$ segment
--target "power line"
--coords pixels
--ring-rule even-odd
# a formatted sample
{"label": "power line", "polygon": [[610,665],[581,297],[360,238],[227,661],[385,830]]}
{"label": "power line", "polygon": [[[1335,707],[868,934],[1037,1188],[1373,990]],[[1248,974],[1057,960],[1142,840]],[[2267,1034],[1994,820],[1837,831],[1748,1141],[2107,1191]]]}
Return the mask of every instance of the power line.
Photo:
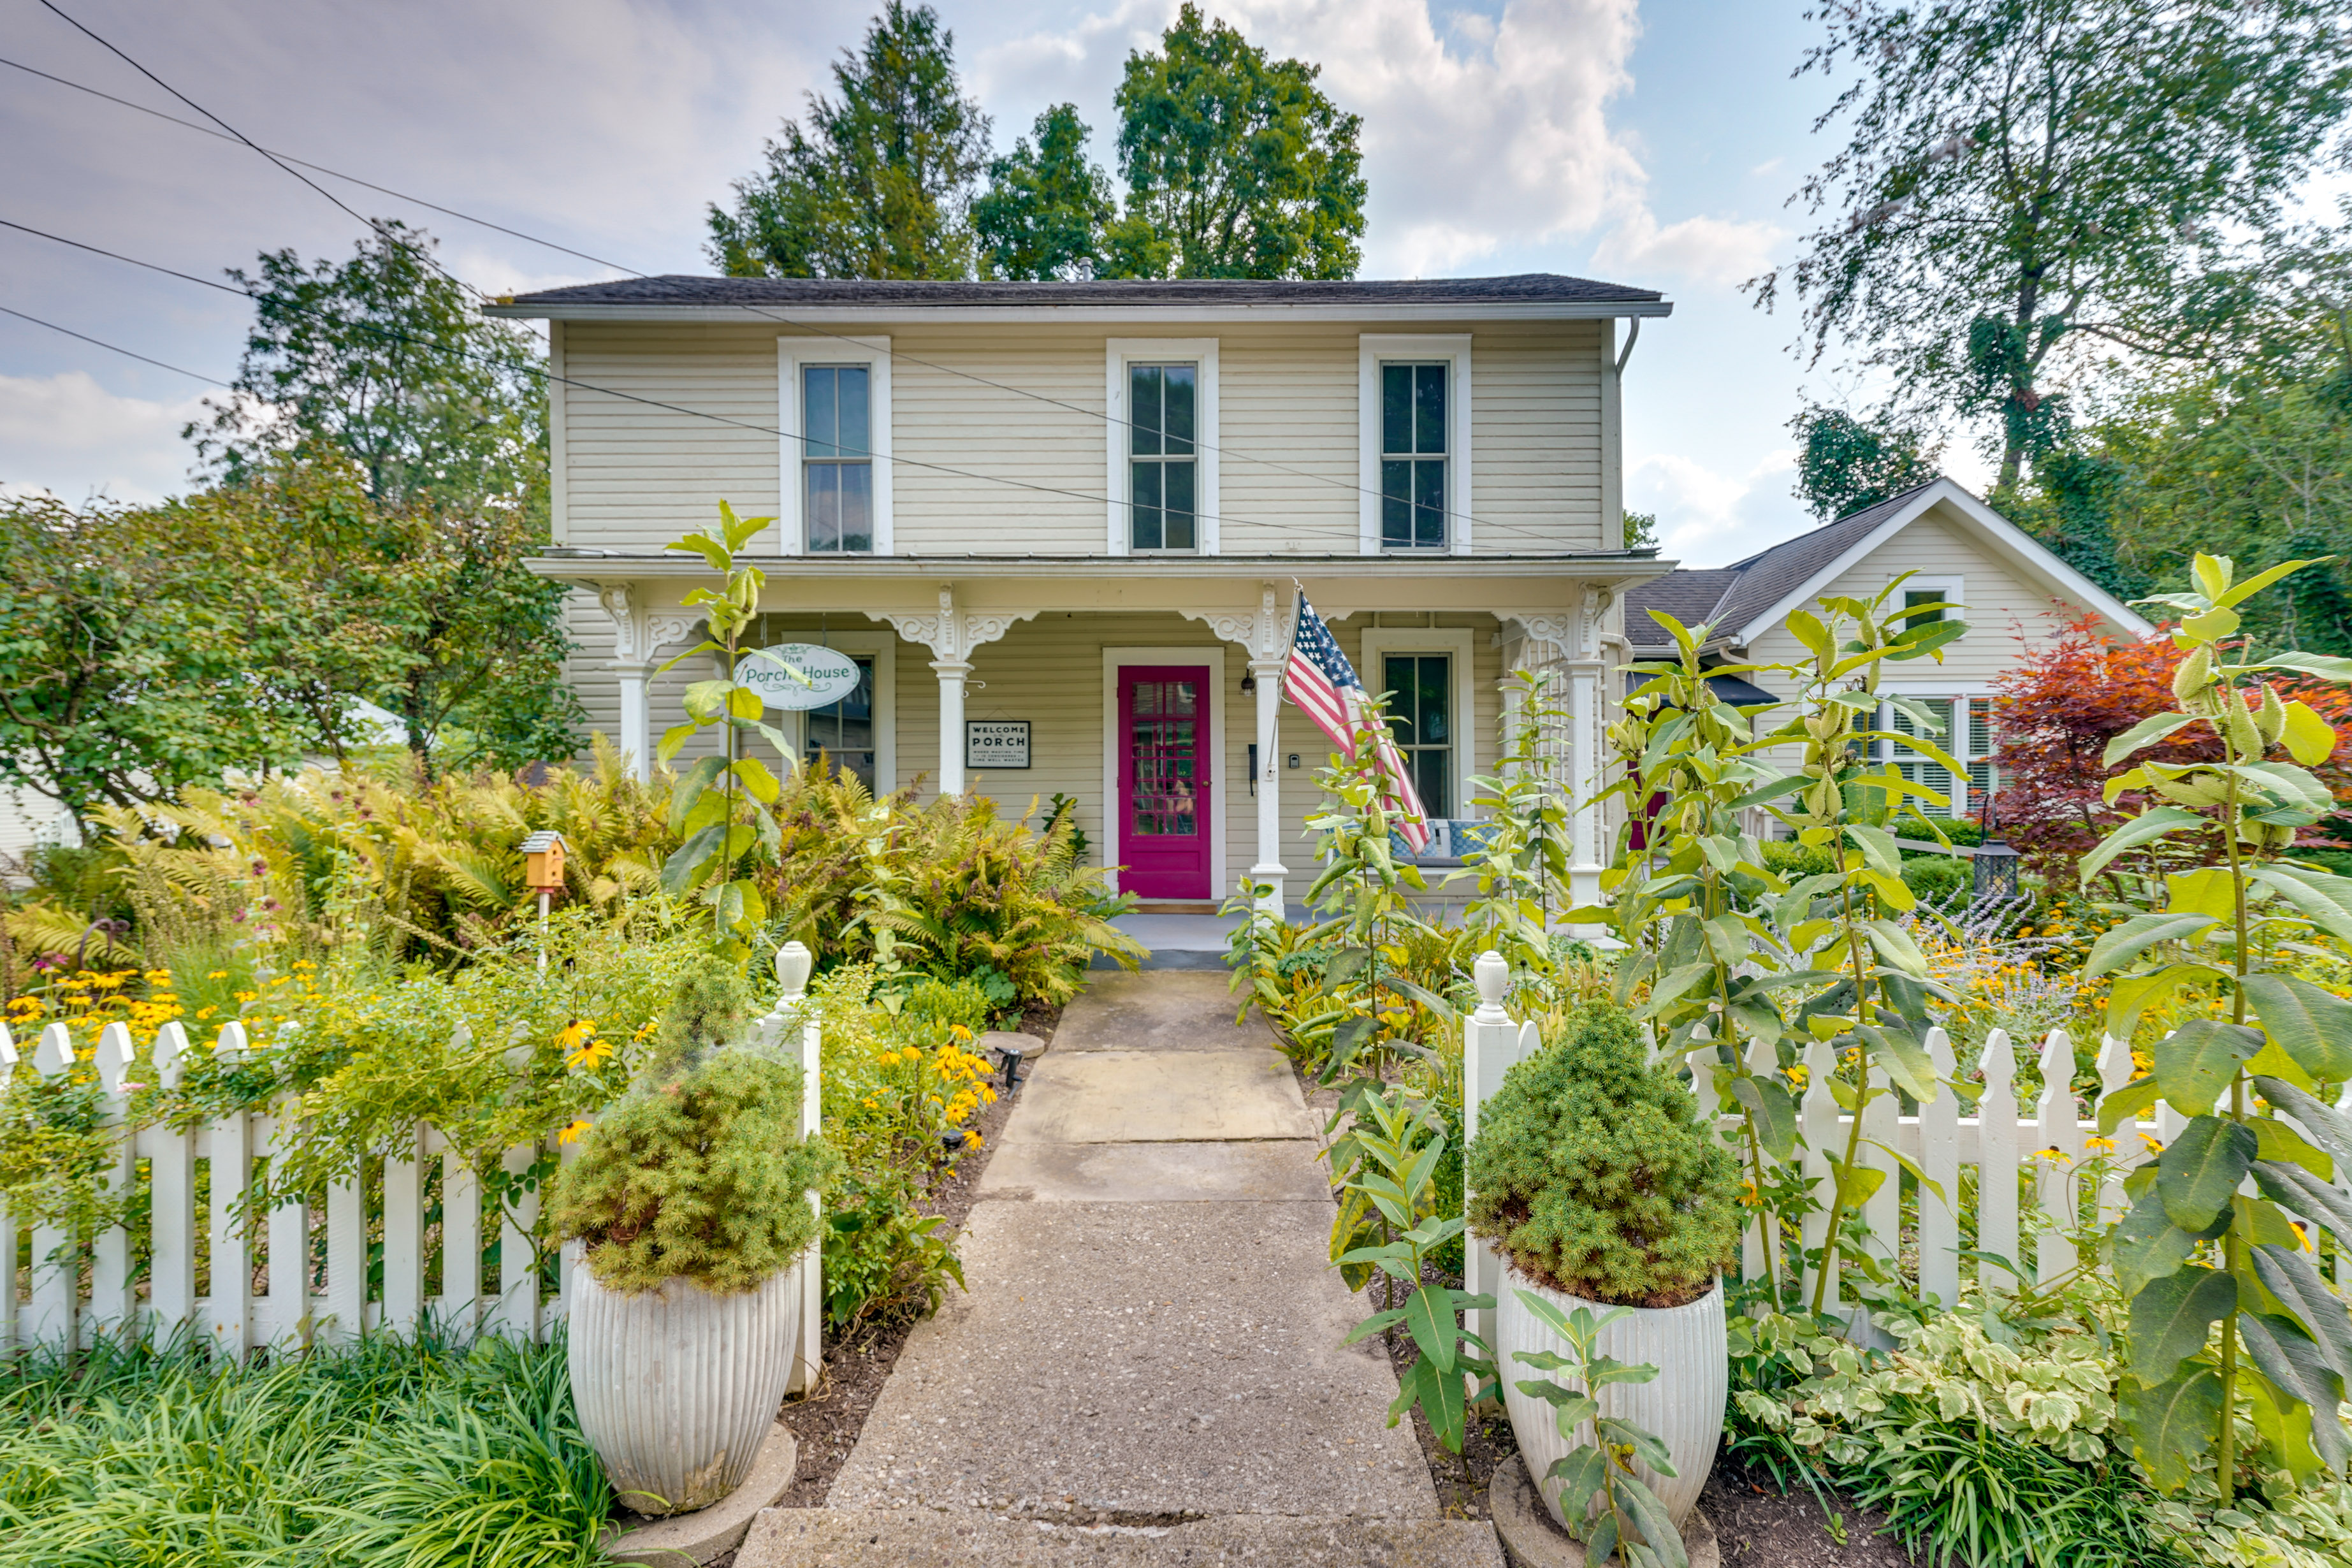
{"label": "power line", "polygon": [[[347,183],[603,267],[636,277],[646,276],[626,266],[475,216],[281,152],[272,152],[275,158]],[[236,142],[239,139],[201,124],[2,57],[0,66],[6,66],[54,83],[218,140]]]}
{"label": "power line", "polygon": [[11,220],[0,217],[0,227],[14,229],[63,245],[202,286],[250,299],[247,291],[232,285],[127,256]]}
{"label": "power line", "polygon": [[[225,127],[224,133],[3,58],[0,63],[72,89],[219,139],[234,141],[261,153],[373,230],[373,223],[288,165],[297,164],[525,241],[642,279],[650,274],[529,233],[259,146],[177,91],[128,55],[58,9],[52,0],[40,2],[186,104]],[[1129,430],[1136,427],[1134,421],[955,366],[921,358],[894,347],[887,352],[890,360],[921,367]],[[1387,493],[1255,454],[1196,440],[1196,449],[1258,466],[1328,487],[1388,500]],[[813,335],[867,347],[852,336],[754,304],[738,304],[731,308]],[[1459,520],[1480,529],[1518,536],[1539,535],[1544,531],[1529,525],[1480,518],[1470,512],[1446,508],[1448,521]],[[483,292],[418,251],[419,258],[478,298]]]}
{"label": "power line", "polygon": [[205,374],[180,367],[30,314],[0,305],[0,313],[29,322],[143,363],[221,387],[233,390],[230,384]]}

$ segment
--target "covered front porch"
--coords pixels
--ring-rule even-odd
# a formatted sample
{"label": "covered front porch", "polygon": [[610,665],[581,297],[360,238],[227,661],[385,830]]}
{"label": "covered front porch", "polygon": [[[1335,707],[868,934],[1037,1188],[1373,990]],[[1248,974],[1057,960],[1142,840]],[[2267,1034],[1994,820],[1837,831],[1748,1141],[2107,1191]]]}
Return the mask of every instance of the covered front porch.
{"label": "covered front porch", "polygon": [[[1372,691],[1391,690],[1403,747],[1433,819],[1476,820],[1475,779],[1496,770],[1517,670],[1546,670],[1572,717],[1559,742],[1563,774],[1580,801],[1595,793],[1611,667],[1625,657],[1612,605],[1622,586],[1656,574],[1651,560],[1611,554],[1529,557],[920,559],[803,557],[761,563],[769,574],[754,640],[832,673],[819,694],[773,680],[778,703],[821,701],[778,722],[803,762],[824,752],[880,790],[985,794],[1012,816],[1066,809],[1116,885],[1143,900],[1145,916],[1206,910],[1247,879],[1295,900],[1311,880],[1314,776],[1331,745],[1280,692],[1301,590]],[[643,772],[688,681],[709,673],[699,658],[658,674],[660,663],[699,636],[698,618],[679,603],[699,573],[688,558],[566,555],[550,557],[541,569],[581,584],[573,679],[593,720]],[[1601,814],[1578,812],[1572,871],[1589,893],[1607,856]]]}

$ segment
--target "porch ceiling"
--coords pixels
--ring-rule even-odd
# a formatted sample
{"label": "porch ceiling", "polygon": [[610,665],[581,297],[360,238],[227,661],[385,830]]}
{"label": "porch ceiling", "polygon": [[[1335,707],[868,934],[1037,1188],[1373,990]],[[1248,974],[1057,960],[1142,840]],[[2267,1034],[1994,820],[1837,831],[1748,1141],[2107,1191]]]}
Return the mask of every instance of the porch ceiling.
{"label": "porch ceiling", "polygon": [[[1433,559],[1399,556],[1090,556],[738,557],[768,574],[763,609],[916,610],[932,606],[941,587],[954,586],[958,605],[971,609],[1150,611],[1255,606],[1261,584],[1297,581],[1324,615],[1336,616],[1374,609],[1486,609],[1507,599],[1514,607],[1568,601],[1587,584],[1619,590],[1661,577],[1675,564],[1643,553],[1587,553],[1448,555]],[[711,575],[706,563],[682,552],[631,553],[556,550],[532,559],[530,569],[546,577],[590,584],[637,584],[652,598],[671,601]]]}

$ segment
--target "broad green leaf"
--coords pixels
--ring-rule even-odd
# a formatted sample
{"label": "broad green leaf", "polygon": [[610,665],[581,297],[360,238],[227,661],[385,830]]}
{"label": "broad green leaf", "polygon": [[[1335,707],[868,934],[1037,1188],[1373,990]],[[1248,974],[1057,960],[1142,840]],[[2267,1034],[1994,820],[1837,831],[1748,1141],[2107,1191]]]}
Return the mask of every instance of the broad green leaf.
{"label": "broad green leaf", "polygon": [[673,896],[681,895],[692,887],[722,845],[726,831],[723,826],[713,826],[695,834],[666,860],[660,875],[661,886]]}
{"label": "broad green leaf", "polygon": [[1571,1434],[1575,1426],[1594,1416],[1599,1411],[1598,1402],[1590,1395],[1547,1380],[1518,1381],[1517,1386],[1521,1393],[1546,1402],[1555,1406],[1555,1418],[1563,1436]]}
{"label": "broad green leaf", "polygon": [[2201,641],[2213,642],[2234,635],[2240,627],[2241,618],[2235,612],[2225,607],[2217,607],[2211,610],[2184,617],[2180,626],[2189,635]]}
{"label": "broad green leaf", "polygon": [[2117,1285],[2126,1299],[2137,1297],[2150,1282],[2170,1277],[2192,1257],[2200,1237],[2171,1224],[2156,1192],[2144,1194],[2118,1224],[2112,1237],[2111,1248]]}
{"label": "broad green leaf", "polygon": [[1800,609],[1791,612],[1784,624],[1790,634],[1809,651],[1824,660],[1835,658],[1835,643],[1827,627],[1809,611]]}
{"label": "broad green leaf", "polygon": [[1858,1160],[1850,1165],[1832,1157],[1830,1162],[1836,1177],[1837,1198],[1840,1204],[1849,1209],[1860,1208],[1884,1184],[1886,1174],[1884,1170],[1862,1164]]}
{"label": "broad green leaf", "polygon": [[2134,1080],[2102,1096],[2097,1104],[2097,1121],[2101,1133],[2112,1136],[2125,1121],[2137,1120],[2137,1116],[2154,1106],[2160,1095],[2158,1080],[2151,1077]]}
{"label": "broad green leaf", "polygon": [[2192,577],[2198,588],[2210,603],[2220,603],[2229,592],[2235,566],[2230,557],[2219,557],[2197,551],[2192,556]]}
{"label": "broad green leaf", "polygon": [[2339,1083],[2352,1079],[2352,1004],[2306,981],[2276,973],[2250,974],[2242,983],[2249,1001],[2267,1034],[2305,1071],[2317,1079]]}
{"label": "broad green leaf", "polygon": [[1414,1371],[1423,1374],[1418,1380],[1422,1385],[1419,1402],[1434,1435],[1448,1451],[1458,1455],[1462,1450],[1466,1410],[1465,1379],[1460,1370],[1442,1370],[1426,1359],[1414,1363]]}
{"label": "broad green leaf", "polygon": [[2302,652],[2276,654],[2251,668],[2286,669],[2316,676],[2336,683],[2352,682],[2352,659]]}
{"label": "broad green leaf", "polygon": [[2328,787],[2305,769],[2288,763],[2258,762],[2235,770],[2285,802],[2313,815],[2315,819],[2334,810],[2335,800]]}
{"label": "broad green leaf", "polygon": [[1784,1085],[1750,1075],[1742,1075],[1732,1079],[1729,1093],[1753,1118],[1759,1140],[1773,1160],[1786,1161],[1794,1150],[1798,1129],[1796,1104]]}
{"label": "broad green leaf", "polygon": [[2167,998],[2184,986],[2219,979],[2224,972],[2210,964],[2181,962],[2151,973],[2117,975],[2110,986],[2106,1032],[2121,1038],[2129,1039],[2145,1008]]}
{"label": "broad green leaf", "polygon": [[2307,1171],[2323,1183],[2332,1183],[2336,1172],[2330,1157],[2304,1139],[2289,1123],[2273,1116],[2250,1116],[2246,1123],[2254,1129],[2257,1136],[2257,1161],[2292,1163]]}
{"label": "broad green leaf", "polygon": [[804,687],[813,687],[814,683],[805,673],[771,647],[744,648],[739,657],[743,660],[759,662],[781,671],[789,679]]}
{"label": "broad green leaf", "polygon": [[2190,1019],[2151,1047],[2155,1074],[2165,1100],[2176,1109],[2191,1115],[2203,1115],[2230,1086],[2242,1063],[2252,1058],[2265,1042],[2260,1030],[2215,1019]]}
{"label": "broad green leaf", "polygon": [[2082,973],[2084,980],[2096,978],[2122,967],[2150,947],[2161,942],[2188,940],[2218,923],[2210,916],[2185,914],[2154,913],[2138,915],[2103,934],[2094,945]]}
{"label": "broad green leaf", "polygon": [[731,567],[731,552],[722,544],[699,531],[665,544],[664,549],[701,554],[712,571],[724,574]]}
{"label": "broad green leaf", "polygon": [[1933,1103],[1941,1089],[1931,1061],[1924,1047],[1906,1031],[1877,1026],[1859,1026],[1856,1032],[1871,1047],[1870,1059],[1885,1070],[1890,1079],[1920,1103]]}
{"label": "broad green leaf", "polygon": [[1514,1292],[1524,1307],[1555,1335],[1571,1344],[1585,1343],[1590,1333],[1580,1333],[1569,1314],[1545,1297],[1528,1290],[1514,1288]]}
{"label": "broad green leaf", "polygon": [[1560,1498],[1563,1514],[1570,1519],[1580,1519],[1609,1476],[1609,1461],[1598,1447],[1588,1442],[1554,1461],[1548,1468],[1545,1479],[1561,1481]]}
{"label": "broad green leaf", "polygon": [[699,732],[701,726],[693,721],[671,727],[665,731],[656,750],[656,760],[666,764],[687,742]]}
{"label": "broad green leaf", "polygon": [[2226,593],[2210,595],[2218,607],[2230,607],[2241,604],[2263,589],[2296,571],[2315,563],[2314,560],[2297,559],[2277,564],[2229,588]]}
{"label": "broad green leaf", "polygon": [[2326,1351],[2293,1321],[2275,1314],[2240,1314],[2240,1332],[2255,1364],[2273,1385],[2308,1407],[2306,1412],[2284,1411],[2290,1421],[2302,1417],[2309,1431],[2272,1436],[2273,1446],[2294,1464],[2294,1444],[2280,1437],[2300,1435],[2310,1444],[2314,1464],[2308,1471],[2297,1466],[2298,1480],[2308,1480],[2318,1469],[2340,1475],[2352,1450],[2340,1420],[2338,1408],[2347,1394],[2345,1381],[2328,1363]]}
{"label": "broad green leaf", "polygon": [[1405,1323],[1423,1356],[1434,1362],[1442,1373],[1454,1370],[1460,1329],[1443,1287],[1423,1285],[1416,1290],[1405,1306]]}
{"label": "broad green leaf", "polygon": [[2167,711],[2144,719],[2108,742],[2102,761],[2103,767],[2111,770],[2135,752],[2163,739],[2182,728],[2199,721],[2195,715]]}
{"label": "broad green leaf", "polygon": [[713,756],[698,759],[678,780],[673,788],[669,809],[668,827],[672,834],[686,834],[688,815],[726,764],[722,758]]}
{"label": "broad green leaf", "polygon": [[2352,881],[2326,873],[2298,866],[2293,867],[2273,863],[2258,864],[2249,870],[2250,880],[2274,891],[2294,904],[2305,916],[2340,939],[2352,942]]}
{"label": "broad green leaf", "polygon": [[681,705],[690,717],[706,723],[719,719],[726,710],[729,695],[734,689],[736,683],[725,679],[708,679],[688,683],[681,694]]}
{"label": "broad green leaf", "polygon": [[2200,1232],[2212,1224],[2252,1166],[2259,1144],[2252,1128],[2212,1115],[2199,1115],[2165,1149],[2158,1160],[2157,1192],[2170,1221],[2187,1231]]}
{"label": "broad green leaf", "polygon": [[730,717],[745,722],[755,721],[762,718],[764,711],[764,702],[759,692],[751,687],[738,684],[728,695],[727,705]]}
{"label": "broad green leaf", "polygon": [[2156,1388],[2126,1388],[2118,1401],[2118,1410],[2140,1462],[2161,1492],[2176,1491],[2189,1481],[2197,1462],[2210,1447],[2221,1410],[2221,1384],[2216,1369],[2198,1363],[2182,1375]]}
{"label": "broad green leaf", "polygon": [[2228,867],[2205,867],[2168,875],[2165,879],[2167,891],[2166,907],[2167,912],[2205,914],[2224,921],[2233,917],[2235,906],[2235,883]]}
{"label": "broad green leaf", "polygon": [[1688,1568],[1688,1561],[1678,1532],[1661,1500],[1634,1476],[1621,1474],[1612,1479],[1612,1493],[1641,1534],[1644,1542],[1668,1568]]}
{"label": "broad green leaf", "polygon": [[2337,742],[2336,731],[2313,710],[2300,700],[2290,700],[2284,704],[2285,721],[2282,738],[2294,760],[2306,767],[2315,767],[2325,763],[2334,754]]}
{"label": "broad green leaf", "polygon": [[2352,1236],[2352,1197],[2333,1182],[2315,1176],[2305,1165],[2292,1162],[2258,1160],[2251,1170],[2258,1190],[2270,1201],[2321,1225],[2340,1236]]}
{"label": "broad green leaf", "polygon": [[2282,1079],[2309,1091],[2316,1090],[2320,1084],[2273,1041],[2267,1041],[2263,1048],[2245,1064],[2245,1070],[2250,1076],[2260,1075]]}
{"label": "broad green leaf", "polygon": [[[2085,884],[2115,858],[2125,851],[2158,839],[2180,829],[2210,826],[2207,818],[2177,805],[2166,805],[2151,808],[2115,829],[2078,863],[2078,879]],[[2168,918],[2143,915],[2140,920]]]}
{"label": "broad green leaf", "polygon": [[2268,1075],[2252,1079],[2255,1090],[2274,1108],[2294,1118],[2307,1135],[2339,1162],[2352,1167],[2352,1121],[2294,1084]]}
{"label": "broad green leaf", "polygon": [[2338,1376],[2352,1384],[2352,1316],[2347,1316],[2345,1303],[2326,1282],[2308,1256],[2298,1249],[2274,1245],[2257,1245],[2252,1251],[2251,1262],[2257,1279],[2285,1306],[2316,1342],[2328,1365]]}
{"label": "broad green leaf", "polygon": [[722,923],[733,928],[748,930],[764,922],[767,917],[767,908],[763,896],[755,882],[746,879],[739,879],[729,884],[728,892],[733,899],[732,913],[722,917]]}
{"label": "broad green leaf", "polygon": [[1644,1384],[1656,1380],[1660,1368],[1651,1363],[1627,1363],[1612,1357],[1603,1355],[1592,1357],[1588,1361],[1586,1380],[1590,1387],[1597,1388],[1621,1384]]}
{"label": "broad green leaf", "polygon": [[2213,1325],[2237,1310],[2237,1283],[2230,1275],[2191,1264],[2147,1283],[2131,1300],[2128,1338],[2131,1375],[2144,1389],[2170,1382],[2182,1361],[2203,1351]]}
{"label": "broad green leaf", "polygon": [[1353,1345],[1404,1320],[1405,1309],[1394,1309],[1373,1314],[1350,1330],[1341,1342],[1345,1345]]}
{"label": "broad green leaf", "polygon": [[1870,940],[1889,964],[1908,974],[1924,980],[1928,974],[1927,960],[1909,932],[1891,921],[1874,919],[1864,922]]}
{"label": "broad green leaf", "polygon": [[[2248,1402],[2251,1422],[2272,1467],[2288,1470],[2298,1487],[2341,1467],[2323,1458],[2314,1445],[2323,1427],[2334,1429],[2340,1447],[2343,1428],[2339,1420],[2315,1422],[2311,1407],[2279,1388],[2254,1360],[2249,1345],[2247,1354],[2242,1357],[2238,1385]],[[2247,1313],[2240,1316],[2242,1337],[2245,1337]]]}
{"label": "broad green leaf", "polygon": [[1891,834],[1885,829],[1849,822],[1844,828],[1846,835],[1862,853],[1867,865],[1884,874],[1900,879],[1902,867],[1901,853]]}
{"label": "broad green leaf", "polygon": [[1968,622],[1948,618],[1943,620],[1909,626],[1894,637],[1886,658],[1891,661],[1899,662],[1933,655],[1939,649],[1964,636],[1969,628]]}
{"label": "broad green leaf", "polygon": [[762,761],[756,757],[745,756],[732,763],[732,771],[741,782],[745,790],[758,802],[772,805],[779,798],[781,788],[779,782]]}
{"label": "broad green leaf", "polygon": [[1636,1456],[1659,1473],[1670,1479],[1679,1475],[1672,1463],[1672,1456],[1665,1443],[1647,1429],[1627,1420],[1612,1417],[1601,1417],[1595,1424],[1596,1431],[1603,1440],[1614,1445],[1632,1448]]}

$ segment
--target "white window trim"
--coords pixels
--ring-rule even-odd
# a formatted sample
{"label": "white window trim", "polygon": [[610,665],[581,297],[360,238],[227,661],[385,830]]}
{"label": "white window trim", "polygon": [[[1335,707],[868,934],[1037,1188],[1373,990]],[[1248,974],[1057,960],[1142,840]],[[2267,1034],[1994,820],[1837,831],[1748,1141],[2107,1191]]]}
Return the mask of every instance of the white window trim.
{"label": "white window trim", "polygon": [[[855,657],[870,657],[875,660],[874,721],[877,794],[897,788],[896,718],[896,674],[898,638],[888,631],[830,631],[821,634],[800,630],[768,629],[769,646],[785,642],[814,642]],[[803,711],[772,713],[777,727],[793,744],[793,756],[782,760],[795,764],[806,752],[808,736],[807,717]]]}
{"label": "white window trim", "polygon": [[1196,554],[1213,555],[1219,553],[1218,379],[1218,338],[1171,339],[1111,338],[1106,340],[1108,480],[1106,492],[1108,554],[1130,555],[1131,469],[1129,464],[1129,365],[1132,363],[1193,362],[1198,367],[1195,444],[1196,458]]}
{"label": "white window trim", "polygon": [[1472,457],[1472,338],[1470,334],[1360,334],[1360,553],[1381,555],[1381,433],[1380,366],[1384,360],[1446,361],[1450,363],[1448,451],[1448,552],[1427,552],[1402,549],[1396,554],[1470,554],[1473,546],[1471,515],[1475,511]]}
{"label": "white window trim", "polygon": [[778,510],[781,555],[806,555],[805,491],[799,374],[803,365],[864,365],[870,373],[869,435],[872,451],[873,556],[884,557],[895,554],[892,508],[891,338],[881,336],[848,338],[779,337],[780,504]]}
{"label": "white window trim", "polygon": [[[1948,613],[1950,618],[1965,620],[1967,616],[1964,577],[1946,574],[1914,574],[1906,577],[1896,591],[1898,595],[1930,591],[1948,604],[1958,607]],[[1901,605],[1897,604],[1890,607],[1898,613]]]}
{"label": "white window trim", "polygon": [[[1987,682],[1891,681],[1879,687],[1882,696],[1900,696],[1921,700],[1948,700],[1951,706],[1948,733],[1929,739],[1965,766],[1980,762],[1993,762],[1998,752],[1974,753],[1968,749],[1969,710],[1973,700],[1990,699],[1998,694],[1994,686]],[[1891,705],[1881,703],[1876,726],[1883,733],[1895,732],[1895,712]],[[1909,590],[1916,584],[1942,591],[1946,583],[1957,584],[1959,579],[1913,579],[1904,584]],[[1966,816],[1965,784],[1961,784],[1964,798],[1951,802],[1946,808],[1946,816],[1955,818]],[[1895,741],[1876,742],[1884,753],[1879,762],[1897,762]],[[1960,603],[1954,593],[1949,602]]]}
{"label": "white window trim", "polygon": [[1118,673],[1126,666],[1191,665],[1208,668],[1210,700],[1210,776],[1212,780],[1210,900],[1218,899],[1227,873],[1227,821],[1233,803],[1221,798],[1225,787],[1225,733],[1231,715],[1217,711],[1225,700],[1225,648],[1220,644],[1177,647],[1106,647],[1103,650],[1103,784],[1099,843],[1105,846],[1103,859],[1108,889],[1117,893],[1124,815],[1119,795]]}
{"label": "white window trim", "polygon": [[1358,674],[1373,695],[1385,689],[1383,660],[1390,654],[1444,654],[1451,657],[1451,695],[1455,739],[1452,747],[1453,818],[1470,816],[1471,780],[1477,771],[1476,751],[1479,732],[1472,665],[1475,634],[1470,628],[1371,627],[1362,631]]}

